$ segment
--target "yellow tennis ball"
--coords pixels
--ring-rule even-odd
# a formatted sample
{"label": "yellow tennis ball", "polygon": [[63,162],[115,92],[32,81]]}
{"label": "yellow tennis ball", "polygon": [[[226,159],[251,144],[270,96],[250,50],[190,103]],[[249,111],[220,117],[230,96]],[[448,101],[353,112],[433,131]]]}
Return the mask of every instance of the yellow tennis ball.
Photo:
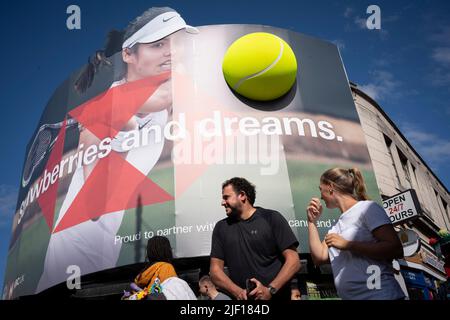
{"label": "yellow tennis ball", "polygon": [[297,71],[297,63],[295,55],[292,49],[284,40],[279,37],[268,33],[258,32],[245,35],[234,42],[228,49],[224,57],[222,65],[223,72],[225,79],[228,84],[234,91],[247,98],[260,101],[268,101],[276,99],[287,93],[295,83]]}

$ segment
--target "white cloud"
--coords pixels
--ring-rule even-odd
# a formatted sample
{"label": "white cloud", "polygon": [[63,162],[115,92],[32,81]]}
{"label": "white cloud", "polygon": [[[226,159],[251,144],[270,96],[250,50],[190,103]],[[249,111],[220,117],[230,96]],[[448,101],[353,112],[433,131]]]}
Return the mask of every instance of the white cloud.
{"label": "white cloud", "polygon": [[380,97],[380,90],[378,86],[374,84],[370,83],[366,85],[358,85],[359,90],[360,89],[368,95],[375,100],[378,100]]}
{"label": "white cloud", "polygon": [[343,16],[348,19],[353,20],[353,22],[357,25],[359,29],[367,29],[366,23],[366,19],[365,18],[361,18],[361,16],[357,15],[355,15],[355,10],[351,7],[346,7]]}
{"label": "white cloud", "polygon": [[429,76],[431,84],[438,87],[446,87],[450,86],[450,26],[444,26],[436,33],[431,36],[430,39],[436,45],[432,48],[430,56],[432,59],[435,65]]}
{"label": "white cloud", "polygon": [[433,49],[432,57],[435,61],[444,65],[446,65],[450,66],[450,47],[438,47]]}
{"label": "white cloud", "polygon": [[399,97],[400,93],[396,90],[401,86],[401,82],[395,79],[392,73],[382,70],[376,70],[371,73],[372,75],[372,82],[366,84],[362,84],[358,86],[359,88],[371,97],[376,100],[383,100],[389,97]]}
{"label": "white cloud", "polygon": [[417,130],[415,127],[410,124],[406,124],[402,126],[405,128],[404,133],[406,135],[407,135],[409,140],[415,142],[413,143],[422,144],[427,144],[435,139],[434,135],[430,133]]}
{"label": "white cloud", "polygon": [[0,226],[4,225],[10,219],[11,219],[14,214],[15,209],[17,200],[18,193],[17,192],[17,188],[8,185],[2,184],[0,186]]}
{"label": "white cloud", "polygon": [[344,17],[352,20],[354,24],[358,27],[358,29],[371,31],[372,32],[377,32],[379,35],[381,40],[385,40],[388,38],[389,34],[388,30],[384,26],[389,23],[397,21],[400,17],[397,15],[393,15],[385,17],[381,14],[381,30],[369,30],[367,26],[367,19],[371,16],[367,14],[366,16],[356,15],[354,9],[350,7],[347,7],[344,12]]}
{"label": "white cloud", "polygon": [[415,125],[407,122],[403,122],[399,124],[402,132],[408,140],[422,157],[425,161],[429,162],[430,166],[434,167],[438,169],[441,164],[448,164],[450,156],[450,141],[444,139],[435,134],[420,129]]}
{"label": "white cloud", "polygon": [[354,11],[354,9],[350,7],[348,7],[345,9],[344,16],[344,17],[348,18],[351,17]]}
{"label": "white cloud", "polygon": [[450,26],[444,26],[439,32],[434,34],[431,36],[431,40],[440,44],[445,45],[450,45]]}
{"label": "white cloud", "polygon": [[384,67],[388,66],[391,62],[387,59],[383,58],[379,58],[379,59],[374,60],[374,62],[373,62],[375,66],[380,67]]}
{"label": "white cloud", "polygon": [[437,67],[433,71],[429,76],[429,78],[431,82],[434,86],[441,86],[446,87],[450,86],[450,70],[449,70],[445,68],[441,68]]}
{"label": "white cloud", "polygon": [[361,29],[367,29],[367,27],[366,23],[367,19],[361,18],[360,16],[356,16],[354,19],[354,23]]}
{"label": "white cloud", "polygon": [[397,52],[387,51],[383,51],[373,57],[372,62],[372,63],[376,68],[377,69],[382,69],[386,70],[387,69],[393,64],[403,61],[403,56],[401,59],[400,56]]}
{"label": "white cloud", "polygon": [[337,40],[332,40],[331,42],[337,46],[341,52],[345,49],[345,44],[343,40],[335,39]]}

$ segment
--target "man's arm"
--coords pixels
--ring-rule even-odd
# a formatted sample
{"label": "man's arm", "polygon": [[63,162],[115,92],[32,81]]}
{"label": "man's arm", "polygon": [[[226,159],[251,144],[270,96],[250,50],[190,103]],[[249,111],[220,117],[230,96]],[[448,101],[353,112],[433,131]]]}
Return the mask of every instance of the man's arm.
{"label": "man's arm", "polygon": [[210,267],[210,275],[212,280],[216,286],[228,292],[233,295],[236,299],[241,300],[247,300],[246,290],[241,288],[237,285],[225,274],[224,269],[224,261],[220,259],[216,258],[211,258]]}
{"label": "man's arm", "polygon": [[[278,290],[284,286],[300,269],[300,262],[298,254],[295,248],[291,248],[285,249],[282,253],[285,259],[285,261],[281,269],[273,281],[269,285]],[[269,288],[264,286],[261,282],[254,278],[250,280],[256,284],[256,288],[248,294],[251,296],[255,296],[257,300],[268,300],[272,298]]]}
{"label": "man's arm", "polygon": [[[276,276],[268,286],[272,286],[274,289],[279,290],[297,273],[300,268],[300,263],[299,256],[296,250],[298,245],[298,241],[289,225],[287,220],[278,212],[275,211],[271,216],[270,224],[272,228],[272,230],[278,249],[282,254],[284,258],[284,262],[280,270]],[[254,278],[250,280],[256,284],[256,288],[248,295],[253,296],[258,300],[266,300],[271,299],[271,294],[269,288],[264,285],[257,279]]]}
{"label": "man's arm", "polygon": [[281,269],[273,281],[269,285],[273,287],[278,290],[284,286],[287,282],[291,280],[294,275],[299,271],[301,266],[299,256],[296,250],[291,248],[287,248],[289,249],[284,250],[282,254],[285,259],[285,261]]}

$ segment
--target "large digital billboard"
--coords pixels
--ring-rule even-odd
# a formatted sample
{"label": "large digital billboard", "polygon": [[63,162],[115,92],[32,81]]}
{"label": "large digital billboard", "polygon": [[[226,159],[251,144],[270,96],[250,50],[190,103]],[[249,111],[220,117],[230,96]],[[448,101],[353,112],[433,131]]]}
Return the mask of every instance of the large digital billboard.
{"label": "large digital billboard", "polygon": [[[80,81],[80,75],[86,73],[86,66],[75,72],[57,88],[45,108],[36,130],[27,147],[16,212],[14,218],[6,272],[4,297],[9,298],[37,293],[67,280],[69,266],[79,266],[82,275],[144,261],[146,241],[155,234],[169,237],[176,258],[209,256],[214,224],[226,216],[221,204],[221,183],[234,176],[244,177],[256,185],[256,205],[280,211],[288,221],[300,243],[299,253],[308,253],[306,206],[312,196],[319,197],[319,176],[328,169],[336,166],[361,168],[371,198],[381,203],[364,136],[338,49],[334,44],[288,30],[260,25],[214,25],[198,27],[198,34],[179,30],[157,41],[139,45],[135,51],[120,50],[111,53],[101,62],[93,64],[95,75],[89,83]],[[235,93],[225,81],[222,66],[225,53],[232,43],[243,36],[255,32],[263,32],[279,36],[293,49],[298,65],[295,84],[286,95],[272,101],[253,101]],[[339,211],[325,209],[318,226],[322,237],[339,216]]]}

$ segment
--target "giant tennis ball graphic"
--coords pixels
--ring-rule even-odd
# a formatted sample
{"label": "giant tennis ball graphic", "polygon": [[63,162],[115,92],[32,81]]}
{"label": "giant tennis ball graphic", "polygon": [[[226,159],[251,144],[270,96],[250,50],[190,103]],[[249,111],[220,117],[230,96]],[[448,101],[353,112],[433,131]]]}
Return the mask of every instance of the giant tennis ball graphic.
{"label": "giant tennis ball graphic", "polygon": [[249,99],[261,101],[268,101],[276,99],[287,93],[295,83],[297,71],[297,63],[295,55],[291,48],[284,40],[279,37],[268,33],[258,32],[245,35],[234,42],[228,49],[224,57],[222,67],[225,79],[229,86],[236,92]]}

